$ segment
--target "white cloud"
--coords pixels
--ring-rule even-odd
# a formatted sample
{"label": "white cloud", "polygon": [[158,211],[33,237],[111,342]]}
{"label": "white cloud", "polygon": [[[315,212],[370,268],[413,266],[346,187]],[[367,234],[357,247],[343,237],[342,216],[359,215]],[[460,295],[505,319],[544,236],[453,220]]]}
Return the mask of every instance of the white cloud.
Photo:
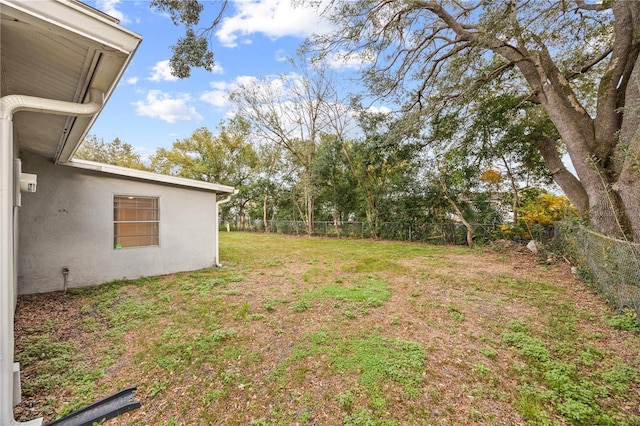
{"label": "white cloud", "polygon": [[171,69],[169,64],[169,60],[165,60],[156,63],[153,67],[152,75],[147,79],[155,82],[168,81],[175,81],[179,79],[171,74]]}
{"label": "white cloud", "polygon": [[200,121],[203,119],[201,115],[197,113],[196,109],[188,104],[191,99],[188,94],[179,94],[176,98],[159,90],[152,90],[147,93],[145,100],[141,100],[132,104],[136,106],[136,114],[142,116],[161,119],[169,123],[174,123],[178,121]]}
{"label": "white cloud", "polygon": [[369,106],[367,109],[368,112],[375,113],[389,114],[393,111],[391,109],[385,106],[378,107],[374,106]]}
{"label": "white cloud", "polygon": [[237,89],[253,91],[258,99],[268,99],[273,100],[277,103],[287,101],[290,95],[287,90],[302,84],[302,77],[296,73],[290,73],[285,75],[269,75],[261,79],[251,75],[242,75],[238,76],[230,82],[222,81],[215,81],[210,84],[212,89],[203,93],[199,99],[217,108],[226,108],[231,107],[231,102],[229,99],[229,94]]}
{"label": "white cloud", "polygon": [[261,87],[258,78],[254,76],[237,76],[232,82],[216,81],[210,83],[212,90],[204,92],[198,99],[209,104],[217,108],[224,108],[232,106],[229,99],[229,94],[235,90],[242,87],[246,88]]}
{"label": "white cloud", "polygon": [[275,52],[275,60],[278,62],[285,62],[289,60],[290,60],[291,56],[287,54],[287,52],[281,49],[280,49]]}
{"label": "white cloud", "polygon": [[[215,34],[220,43],[228,47],[234,47],[238,45],[238,38],[257,33],[261,33],[268,37],[275,39],[286,36],[291,36],[303,38],[309,36],[313,33],[329,31],[330,26],[328,22],[318,16],[316,9],[310,7],[303,1],[294,6],[292,0],[255,0],[251,1],[241,0],[234,0],[233,5],[236,11],[235,15],[223,19],[219,28]],[[244,39],[243,44],[251,40]]]}
{"label": "white cloud", "polygon": [[245,75],[244,76],[240,76],[236,77],[235,82],[239,85],[245,85],[249,86],[250,85],[254,85],[259,83],[258,77]]}
{"label": "white cloud", "polygon": [[138,83],[139,78],[134,76],[135,77],[130,77],[125,80],[125,83],[130,85],[134,85]]}
{"label": "white cloud", "polygon": [[372,63],[374,59],[372,55],[366,51],[360,52],[352,52],[340,51],[332,54],[323,61],[331,69],[348,69],[359,70],[364,66]]}
{"label": "white cloud", "polygon": [[126,17],[121,11],[116,8],[121,4],[121,0],[96,0],[96,8],[101,11],[119,20],[121,24],[131,23],[131,20]]}
{"label": "white cloud", "polygon": [[210,104],[215,107],[220,108],[224,108],[230,105],[229,98],[228,94],[234,85],[221,81],[216,82],[212,82],[211,86],[213,90],[205,92],[201,95],[199,99]]}
{"label": "white cloud", "polygon": [[219,62],[215,62],[215,65],[211,71],[212,75],[213,74],[221,75],[224,74],[224,68],[221,66]]}

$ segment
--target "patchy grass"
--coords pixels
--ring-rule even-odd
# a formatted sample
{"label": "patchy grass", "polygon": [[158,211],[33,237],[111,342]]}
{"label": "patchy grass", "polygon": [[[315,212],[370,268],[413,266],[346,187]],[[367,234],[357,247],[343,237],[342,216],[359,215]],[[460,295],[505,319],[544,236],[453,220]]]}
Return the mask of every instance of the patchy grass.
{"label": "patchy grass", "polygon": [[636,319],[627,313],[615,315],[602,299],[572,277],[566,265],[540,266],[532,255],[516,250],[501,252],[392,242],[316,239],[264,234],[222,233],[221,254],[225,267],[109,284],[62,293],[20,296],[16,316],[16,346],[23,373],[23,401],[14,412],[20,420],[44,416],[47,422],[127,386],[137,385],[141,408],[109,422],[116,425],[166,425],[209,424],[232,425],[381,425],[425,424],[640,425],[638,413],[640,340]]}
{"label": "patchy grass", "polygon": [[376,307],[380,306],[390,298],[390,292],[385,281],[378,280],[372,277],[367,277],[366,281],[350,286],[342,285],[342,282],[333,285],[329,285],[307,292],[303,297],[310,298],[323,298],[339,300],[339,301],[354,302],[366,306]]}

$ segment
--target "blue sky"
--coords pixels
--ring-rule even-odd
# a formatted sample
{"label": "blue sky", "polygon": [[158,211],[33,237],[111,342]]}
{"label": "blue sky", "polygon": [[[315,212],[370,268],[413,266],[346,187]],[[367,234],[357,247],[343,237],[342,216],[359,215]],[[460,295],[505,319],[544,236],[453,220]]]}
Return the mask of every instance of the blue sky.
{"label": "blue sky", "polygon": [[[286,56],[293,56],[302,41],[312,33],[326,31],[330,27],[309,9],[292,7],[290,0],[231,0],[224,20],[212,39],[216,65],[213,72],[196,69],[188,79],[175,79],[169,73],[168,60],[171,55],[171,45],[182,35],[183,29],[174,25],[170,17],[150,8],[148,1],[123,0],[85,0],[90,5],[120,20],[122,26],[141,35],[143,40],[118,86],[90,132],[108,142],[117,137],[133,146],[145,157],[155,152],[158,147],[170,147],[175,140],[188,137],[199,127],[206,127],[214,131],[221,120],[228,116],[231,109],[225,95],[235,82],[251,77],[260,78],[275,74],[293,72],[286,60]],[[219,6],[218,1],[205,2],[205,12],[201,24],[209,23]],[[349,73],[350,63],[333,66]]]}

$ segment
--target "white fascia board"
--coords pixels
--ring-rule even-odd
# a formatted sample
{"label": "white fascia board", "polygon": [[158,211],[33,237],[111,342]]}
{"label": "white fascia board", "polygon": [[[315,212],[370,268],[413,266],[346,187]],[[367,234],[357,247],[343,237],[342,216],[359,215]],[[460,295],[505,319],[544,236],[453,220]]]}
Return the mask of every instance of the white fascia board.
{"label": "white fascia board", "polygon": [[[1,4],[20,12],[19,19],[29,21],[35,19],[45,22],[49,25],[48,29],[55,32],[60,32],[63,36],[76,35],[94,42],[101,48],[109,48],[129,55],[135,51],[141,40],[141,36],[118,25],[117,21],[97,11],[87,7],[73,0],[53,0],[43,1],[21,0],[0,0]],[[12,15],[5,7],[3,14]]]}
{"label": "white fascia board", "polygon": [[61,165],[99,172],[112,174],[124,177],[142,180],[151,182],[178,186],[209,191],[219,194],[227,194],[231,195],[236,193],[235,188],[229,186],[173,176],[168,175],[164,175],[146,171],[117,166],[79,159],[72,159],[68,162],[64,163],[60,163]]}

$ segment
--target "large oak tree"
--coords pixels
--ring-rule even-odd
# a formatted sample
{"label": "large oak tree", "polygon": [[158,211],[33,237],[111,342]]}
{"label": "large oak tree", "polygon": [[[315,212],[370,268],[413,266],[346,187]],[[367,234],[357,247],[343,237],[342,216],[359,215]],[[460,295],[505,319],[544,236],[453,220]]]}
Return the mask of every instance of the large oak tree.
{"label": "large oak tree", "polygon": [[623,0],[590,4],[580,0],[568,1],[453,2],[366,0],[336,0],[325,12],[338,27],[334,33],[315,37],[314,46],[322,52],[368,52],[374,63],[364,71],[366,80],[374,93],[387,96],[405,95],[405,106],[430,112],[435,104],[440,107],[498,78],[502,79],[502,90],[528,91],[528,101],[541,105],[555,126],[575,168],[575,176],[562,162],[553,137],[542,137],[536,142],[550,173],[582,215],[598,230],[608,235],[619,236],[626,232],[640,242],[640,59],[640,2]]}

